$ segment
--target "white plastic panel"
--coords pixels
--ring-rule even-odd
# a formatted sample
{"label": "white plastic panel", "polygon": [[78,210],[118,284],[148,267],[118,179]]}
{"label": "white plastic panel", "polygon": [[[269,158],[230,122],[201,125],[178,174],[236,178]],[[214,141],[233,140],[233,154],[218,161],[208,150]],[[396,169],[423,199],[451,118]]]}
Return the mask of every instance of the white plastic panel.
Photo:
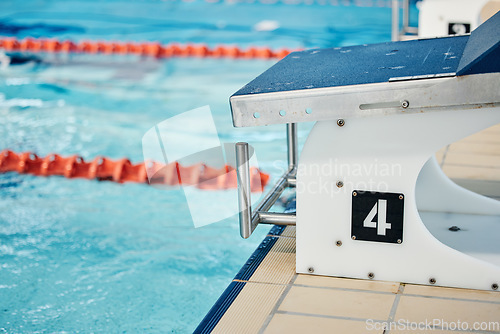
{"label": "white plastic panel", "polygon": [[425,0],[420,3],[418,30],[418,34],[419,38],[443,37],[449,35],[449,25],[457,24],[454,29],[459,34],[463,28],[462,24],[470,24],[470,32],[478,27],[482,22],[480,20],[480,13],[482,9],[489,0]]}
{"label": "white plastic panel", "polygon": [[[433,278],[436,285],[489,290],[494,283],[500,283],[500,268],[497,260],[486,261],[500,256],[496,251],[485,257],[473,256],[447,246],[431,234],[419,215],[415,194],[415,187],[420,171],[428,159],[440,148],[475,132],[500,122],[500,107],[464,110],[452,110],[401,115],[380,116],[368,118],[345,118],[345,126],[339,127],[336,121],[318,122],[311,132],[301,154],[297,176],[297,272],[324,275],[368,279],[369,272],[374,274],[374,279],[422,284],[429,284]],[[351,227],[352,193],[354,189],[405,194],[403,240],[401,244],[351,240]],[[440,183],[429,183],[423,193],[439,192],[445,196],[435,203],[435,209],[450,210],[449,201],[455,201],[454,197],[446,198],[448,192],[440,190]],[[500,216],[492,216],[490,223],[481,225],[471,236],[485,235],[484,240],[475,240],[475,244],[491,240],[491,233],[497,233],[499,229],[488,229],[489,224],[500,224]],[[492,207],[492,202],[486,199],[485,207]],[[432,216],[426,216],[431,217],[426,226],[433,224]],[[337,186],[338,181],[344,182],[342,188]],[[489,214],[498,212],[493,207]],[[337,241],[341,241],[341,246],[337,246]]]}

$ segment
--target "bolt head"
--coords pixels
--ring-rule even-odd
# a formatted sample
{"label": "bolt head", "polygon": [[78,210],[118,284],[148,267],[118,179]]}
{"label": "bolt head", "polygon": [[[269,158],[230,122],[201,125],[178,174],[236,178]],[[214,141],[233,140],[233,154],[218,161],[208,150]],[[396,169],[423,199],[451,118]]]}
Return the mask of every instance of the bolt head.
{"label": "bolt head", "polygon": [[400,244],[402,243],[402,240],[401,239],[397,239],[397,243]]}
{"label": "bolt head", "polygon": [[436,283],[436,279],[434,278],[430,278],[429,281],[430,284],[435,284]]}
{"label": "bolt head", "polygon": [[336,241],[336,245],[337,247],[341,247],[342,246],[342,242],[343,241],[340,240]]}
{"label": "bolt head", "polygon": [[343,181],[338,181],[337,180],[336,185],[338,188],[342,188],[344,185]]}
{"label": "bolt head", "polygon": [[373,274],[375,273],[372,272],[368,273],[368,277],[369,279],[373,279],[375,275]]}
{"label": "bolt head", "polygon": [[403,195],[399,195],[399,199],[402,200],[403,200],[404,196]]}
{"label": "bolt head", "polygon": [[353,196],[357,196],[357,192],[354,191],[352,194]]}
{"label": "bolt head", "polygon": [[345,120],[343,119],[338,119],[337,121],[337,125],[340,127],[344,126],[345,124]]}
{"label": "bolt head", "polygon": [[308,270],[309,273],[314,273],[314,268],[313,267],[309,267]]}
{"label": "bolt head", "polygon": [[352,240],[356,240],[356,236],[354,235],[350,238],[352,238]]}
{"label": "bolt head", "polygon": [[491,288],[493,289],[491,290],[498,290],[498,286],[499,287],[497,283],[493,283],[495,284],[492,284]]}
{"label": "bolt head", "polygon": [[409,107],[409,101],[405,100],[401,102],[401,107],[406,109],[407,108]]}

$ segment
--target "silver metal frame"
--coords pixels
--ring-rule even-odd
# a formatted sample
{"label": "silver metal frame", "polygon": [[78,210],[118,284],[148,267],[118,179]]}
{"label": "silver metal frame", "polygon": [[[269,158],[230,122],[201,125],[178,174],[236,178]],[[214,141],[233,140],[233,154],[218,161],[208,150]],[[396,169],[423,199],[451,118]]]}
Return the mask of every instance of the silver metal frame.
{"label": "silver metal frame", "polygon": [[399,21],[399,0],[392,0],[392,24],[391,29],[392,27],[391,33],[391,37],[392,41],[398,41],[400,40]]}
{"label": "silver metal frame", "polygon": [[287,187],[294,187],[296,183],[296,172],[298,156],[297,133],[297,126],[294,122],[287,124],[287,146],[288,168],[287,172],[283,174],[273,187],[253,210],[251,204],[250,177],[249,154],[248,143],[244,142],[237,143],[235,147],[236,155],[238,190],[239,209],[240,233],[241,237],[247,239],[253,232],[258,224],[295,225],[296,221],[296,214],[269,212],[269,211]]}
{"label": "silver metal frame", "polygon": [[[444,74],[415,77],[394,77],[388,82],[346,86],[321,88],[234,96],[231,99],[233,122],[236,127],[259,126],[277,124],[332,120],[363,117],[386,116],[396,114],[407,114],[427,112],[436,112],[453,109],[459,110],[464,109],[492,107],[496,106],[500,101],[498,86],[500,79],[500,73],[479,74],[456,77],[454,72]],[[281,110],[286,112],[285,116],[280,115]],[[254,116],[255,111],[259,113],[259,117]]]}
{"label": "silver metal frame", "polygon": [[409,0],[401,0],[402,4],[402,30],[399,29],[399,17],[400,13],[399,8],[400,8],[399,3],[400,0],[392,0],[392,24],[391,37],[392,41],[397,41],[404,40],[410,38],[415,38],[418,33],[418,28],[409,26],[409,15],[410,9]]}
{"label": "silver metal frame", "polygon": [[[389,82],[354,86],[312,89],[305,91],[296,91],[231,97],[234,125],[239,126],[252,126],[285,123],[288,119],[287,128],[288,170],[279,178],[277,182],[253,210],[251,204],[249,154],[248,143],[240,142],[235,145],[237,168],[240,228],[240,233],[243,238],[248,238],[259,224],[296,225],[296,214],[268,212],[287,187],[295,187],[298,155],[297,144],[297,127],[296,122],[315,121],[360,117],[386,116],[396,114],[404,114],[485,108],[495,108],[500,106],[500,95],[498,89],[500,73],[487,73],[460,77],[394,78]],[[258,118],[253,117],[253,111],[264,110]],[[285,109],[290,116],[282,117],[278,111]],[[314,113],[300,112],[308,109]],[[333,104],[336,108],[332,109]]]}

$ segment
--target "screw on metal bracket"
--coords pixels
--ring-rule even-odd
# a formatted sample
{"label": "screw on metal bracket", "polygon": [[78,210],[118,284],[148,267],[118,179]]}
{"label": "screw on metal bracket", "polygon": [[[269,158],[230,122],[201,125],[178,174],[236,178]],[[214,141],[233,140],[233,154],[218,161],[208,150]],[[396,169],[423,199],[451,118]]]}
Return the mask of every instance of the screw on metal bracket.
{"label": "screw on metal bracket", "polygon": [[309,267],[308,270],[309,273],[314,273],[314,268],[313,267]]}
{"label": "screw on metal bracket", "polygon": [[368,277],[369,279],[373,279],[375,276],[373,272],[369,272],[371,273],[368,273]]}
{"label": "screw on metal bracket", "polygon": [[342,188],[344,185],[343,181],[338,181],[337,180],[336,185],[338,188]]}
{"label": "screw on metal bracket", "polygon": [[491,286],[492,290],[498,290],[498,284],[497,283],[493,283],[495,284],[491,284],[493,285]]}
{"label": "screw on metal bracket", "polygon": [[434,278],[430,278],[429,281],[430,284],[435,284],[436,283],[436,279]]}
{"label": "screw on metal bracket", "polygon": [[402,240],[401,239],[397,239],[397,243],[400,244],[402,243]]}
{"label": "screw on metal bracket", "polygon": [[339,247],[343,246],[342,245],[342,241],[341,240],[337,240],[336,242],[336,246]]}
{"label": "screw on metal bracket", "polygon": [[344,126],[345,124],[345,120],[343,119],[338,119],[337,121],[337,125],[340,127]]}
{"label": "screw on metal bracket", "polygon": [[401,107],[406,109],[407,108],[409,107],[409,101],[405,100],[404,99],[401,103]]}
{"label": "screw on metal bracket", "polygon": [[454,232],[462,230],[457,226],[451,226],[449,229],[449,230]]}
{"label": "screw on metal bracket", "polygon": [[356,240],[356,236],[354,235],[350,238],[352,238],[352,240]]}

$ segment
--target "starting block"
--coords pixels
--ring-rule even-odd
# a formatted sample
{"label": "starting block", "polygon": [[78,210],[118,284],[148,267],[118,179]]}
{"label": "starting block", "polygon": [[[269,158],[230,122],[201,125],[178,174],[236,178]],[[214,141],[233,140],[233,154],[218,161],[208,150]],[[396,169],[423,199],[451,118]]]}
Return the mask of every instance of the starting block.
{"label": "starting block", "polygon": [[[299,273],[489,290],[497,290],[500,283],[500,202],[479,195],[459,187],[446,177],[433,157],[440,148],[500,122],[500,12],[468,35],[327,49],[317,49],[292,53],[248,84],[230,98],[233,120],[235,127],[287,124],[289,169],[260,204],[253,209],[249,202],[248,155],[246,143],[237,143],[241,235],[247,238],[259,223],[297,225],[297,242],[296,269]],[[269,210],[286,186],[296,187],[297,214],[270,213]],[[296,139],[296,123],[316,121],[298,159]]]}

